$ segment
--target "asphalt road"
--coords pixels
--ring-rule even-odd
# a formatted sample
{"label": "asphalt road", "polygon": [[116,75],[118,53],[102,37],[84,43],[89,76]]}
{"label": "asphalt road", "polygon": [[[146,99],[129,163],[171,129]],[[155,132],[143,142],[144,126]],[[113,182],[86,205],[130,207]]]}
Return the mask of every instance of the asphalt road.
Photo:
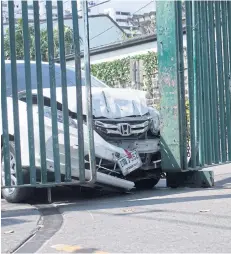
{"label": "asphalt road", "polygon": [[[35,203],[44,210],[43,226],[17,253],[29,253],[116,253],[120,252],[135,253],[190,253],[230,253],[231,249],[231,169],[230,165],[214,168],[215,173],[216,187],[209,189],[191,189],[187,188],[171,189],[166,188],[164,180],[153,190],[122,195],[116,194],[107,194],[90,197],[83,196],[68,190],[59,190],[54,192],[54,207],[51,209],[41,204],[45,201],[45,195],[41,194]],[[18,216],[22,220],[29,220],[28,215]],[[9,236],[5,233],[4,237]]]}
{"label": "asphalt road", "polygon": [[226,168],[214,168],[216,175],[216,187],[212,189],[167,189],[163,180],[157,188],[150,191],[138,192],[127,195],[117,195],[113,197],[101,197],[90,200],[83,200],[67,203],[56,202],[56,206],[63,215],[63,223],[61,229],[48,241],[39,249],[38,253],[93,253],[114,253],[118,252],[139,253],[168,253],[172,252],[193,253],[212,253],[216,252],[223,253],[230,253],[231,249],[231,170],[230,165]]}

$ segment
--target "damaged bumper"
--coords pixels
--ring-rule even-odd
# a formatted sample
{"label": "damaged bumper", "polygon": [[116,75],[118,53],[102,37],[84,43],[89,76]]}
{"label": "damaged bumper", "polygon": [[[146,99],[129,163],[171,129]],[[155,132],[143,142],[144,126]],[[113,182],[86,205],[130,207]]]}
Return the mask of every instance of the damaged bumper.
{"label": "damaged bumper", "polygon": [[[153,139],[130,141],[127,140],[110,143],[104,140],[101,136],[94,132],[95,150],[97,173],[97,181],[98,183],[128,190],[133,189],[135,178],[139,179],[139,175],[143,177],[143,172],[146,171],[145,176],[147,176],[151,170],[160,168],[160,158],[156,155],[160,152],[159,142],[159,138]],[[79,169],[75,166],[79,165],[78,160],[78,145],[76,145],[77,137],[71,130],[70,144],[71,146],[71,154],[72,176],[79,178]],[[59,134],[61,172],[65,174],[65,153],[64,136],[63,134]],[[85,140],[84,146],[85,162],[85,170],[86,180],[90,180],[88,149],[88,145]],[[53,161],[52,157],[48,164],[51,169]],[[134,175],[134,172],[136,177],[131,180],[130,175]],[[52,145],[49,145],[51,150],[49,154],[52,154]]]}

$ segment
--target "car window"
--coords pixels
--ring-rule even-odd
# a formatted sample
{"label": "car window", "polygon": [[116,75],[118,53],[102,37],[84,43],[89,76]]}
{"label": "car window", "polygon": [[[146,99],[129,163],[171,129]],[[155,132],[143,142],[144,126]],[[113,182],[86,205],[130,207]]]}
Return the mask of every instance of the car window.
{"label": "car window", "polygon": [[[18,92],[24,91],[26,90],[25,71],[24,62],[19,62],[21,63],[17,63],[17,80]],[[42,82],[43,88],[50,88],[50,84],[49,65],[44,63],[42,65]],[[7,92],[7,96],[10,96],[12,93],[11,69],[11,67],[10,62],[6,62],[6,76]],[[75,86],[75,69],[71,67],[67,67],[66,70],[67,85],[68,87]],[[37,88],[37,76],[36,65],[35,63],[31,63],[31,86],[32,90]],[[55,65],[55,73],[56,87],[62,87],[61,70],[60,65]],[[91,85],[94,87],[107,87],[105,84],[96,78],[92,76],[91,77]],[[84,72],[82,72],[82,86],[85,86]]]}
{"label": "car window", "polygon": [[[75,73],[75,68],[67,66],[69,67],[66,68],[67,86],[75,86],[75,78],[76,80]],[[91,85],[94,87],[106,87],[106,85],[104,83],[93,76],[91,74]],[[60,68],[56,68],[56,73],[57,75],[60,80],[60,87],[61,85],[61,70]],[[82,86],[85,86],[85,76],[83,70],[81,74],[82,82]]]}

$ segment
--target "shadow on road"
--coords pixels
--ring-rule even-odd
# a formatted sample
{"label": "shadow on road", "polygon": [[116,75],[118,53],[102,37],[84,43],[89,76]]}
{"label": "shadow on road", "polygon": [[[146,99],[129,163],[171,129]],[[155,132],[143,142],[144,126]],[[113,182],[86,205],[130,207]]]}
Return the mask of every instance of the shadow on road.
{"label": "shadow on road", "polygon": [[12,225],[26,223],[30,221],[22,219],[10,218],[1,218],[1,227],[10,226]]}
{"label": "shadow on road", "polygon": [[32,207],[31,209],[25,208],[27,209],[22,209],[8,210],[1,213],[1,217],[2,219],[14,217],[18,217],[30,215],[34,215],[35,213],[35,209]]}
{"label": "shadow on road", "polygon": [[231,184],[231,177],[230,177],[217,181],[216,182],[216,186],[223,186],[227,184]]}
{"label": "shadow on road", "polygon": [[153,197],[154,191],[150,192],[145,192],[139,195],[139,197],[135,197],[128,199],[124,200],[123,197],[118,198],[118,196],[113,198],[108,199],[96,200],[92,200],[92,202],[83,202],[85,203],[79,202],[71,204],[62,204],[64,205],[66,210],[71,211],[71,210],[76,211],[83,211],[91,208],[95,210],[108,209],[118,208],[122,208],[124,207],[129,208],[137,206],[141,207],[144,206],[151,206],[162,204],[177,203],[181,204],[182,203],[193,202],[197,201],[223,199],[231,198],[231,194],[212,195],[198,196],[194,196],[186,197],[188,196],[174,197],[169,197],[167,198],[163,196],[165,195],[158,195],[158,199]]}
{"label": "shadow on road", "polygon": [[[82,211],[93,208],[95,210],[118,208],[130,208],[136,206],[146,206],[163,204],[174,203],[182,204],[188,202],[195,202],[195,201],[223,199],[231,198],[231,194],[209,195],[206,195],[207,190],[212,191],[216,191],[220,189],[224,189],[224,185],[231,182],[231,176],[222,180],[217,181],[215,188],[204,189],[200,188],[179,188],[175,189],[161,188],[157,188],[147,191],[135,191],[131,193],[123,194],[125,193],[115,193],[90,189],[86,190],[79,187],[62,187],[52,188],[52,199],[53,203],[70,211]],[[2,218],[21,217],[34,214],[34,208],[28,209],[22,209],[18,210],[15,206],[15,209],[2,213]],[[29,203],[33,205],[40,205],[47,204],[47,189],[36,189],[34,196]],[[195,193],[199,191],[203,194],[193,196],[188,194],[193,192]],[[173,195],[182,195],[178,197]],[[203,195],[204,191],[205,195]]]}

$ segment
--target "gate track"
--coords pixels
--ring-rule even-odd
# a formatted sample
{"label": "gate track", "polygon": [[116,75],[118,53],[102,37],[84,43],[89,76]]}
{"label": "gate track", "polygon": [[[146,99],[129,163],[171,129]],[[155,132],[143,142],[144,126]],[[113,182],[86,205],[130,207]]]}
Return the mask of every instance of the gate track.
{"label": "gate track", "polygon": [[41,214],[41,216],[38,222],[38,224],[37,228],[33,231],[32,231],[30,235],[13,250],[9,252],[12,253],[35,253],[41,248],[43,244],[53,236],[61,227],[63,222],[63,218],[61,214],[58,209],[54,206],[49,204],[50,205],[35,205],[35,206]]}

